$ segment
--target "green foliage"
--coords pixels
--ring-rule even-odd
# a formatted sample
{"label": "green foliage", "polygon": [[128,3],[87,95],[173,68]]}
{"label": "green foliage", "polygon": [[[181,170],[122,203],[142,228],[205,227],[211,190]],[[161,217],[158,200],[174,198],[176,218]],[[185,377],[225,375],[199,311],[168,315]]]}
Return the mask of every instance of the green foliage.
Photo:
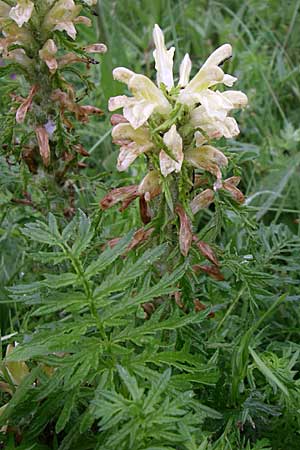
{"label": "green foliage", "polygon": [[[299,327],[300,210],[299,165],[299,2],[261,1],[167,0],[115,1],[103,0],[93,7],[93,28],[81,27],[77,51],[88,42],[104,41],[110,50],[101,59],[102,63],[91,67],[88,74],[76,65],[64,75],[76,86],[76,95],[80,101],[88,91],[87,102],[105,109],[105,102],[110,96],[124,93],[123,86],[113,80],[111,70],[118,65],[154,77],[152,30],[155,22],[165,30],[167,44],[176,46],[177,62],[188,50],[193,61],[193,74],[213,49],[227,41],[233,45],[234,55],[227,70],[239,77],[237,88],[249,95],[249,108],[240,114],[241,134],[238,141],[230,143],[231,158],[228,170],[242,176],[242,189],[247,195],[246,206],[236,207],[224,196],[219,196],[214,209],[201,212],[194,232],[214,248],[221,263],[223,282],[192,271],[192,266],[205,260],[194,248],[185,262],[178,255],[177,244],[165,236],[165,230],[151,242],[147,241],[136,250],[126,251],[135,230],[141,227],[137,204],[121,213],[116,208],[100,213],[97,204],[110,188],[137,183],[144,172],[144,162],[140,161],[127,173],[116,173],[116,150],[111,143],[109,117],[94,120],[68,135],[57,116],[57,146],[63,152],[65,139],[79,138],[91,155],[86,169],[69,173],[61,186],[40,172],[34,176],[19,162],[22,146],[33,137],[22,129],[24,140],[15,140],[15,102],[8,96],[19,88],[25,97],[28,93],[28,85],[9,76],[14,66],[1,67],[2,82],[0,89],[1,139],[0,216],[0,318],[2,357],[8,344],[18,340],[19,344],[0,364],[0,409],[0,427],[9,426],[0,432],[0,447],[24,450],[116,450],[300,450]],[[8,366],[26,362],[29,372],[17,386],[11,381]],[[60,45],[71,50],[73,43],[58,32],[54,37]],[[112,249],[106,241],[123,236]],[[201,303],[203,310],[195,312],[194,299]],[[74,210],[65,211],[66,200]],[[95,87],[87,82],[87,74]],[[175,301],[177,291],[182,296]]]}

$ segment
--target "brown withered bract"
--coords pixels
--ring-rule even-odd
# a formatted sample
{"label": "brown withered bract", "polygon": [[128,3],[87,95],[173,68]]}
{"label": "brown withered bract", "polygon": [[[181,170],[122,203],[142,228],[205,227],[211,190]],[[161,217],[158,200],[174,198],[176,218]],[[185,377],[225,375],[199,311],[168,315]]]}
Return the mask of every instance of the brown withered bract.
{"label": "brown withered bract", "polygon": [[[203,311],[207,309],[207,308],[208,307],[197,299],[196,299],[193,300],[195,313],[196,312],[198,312]],[[215,314],[212,310],[208,315],[208,316],[206,317],[211,318],[215,317]]]}
{"label": "brown withered bract", "polygon": [[216,266],[220,266],[220,264],[216,255],[214,251],[209,244],[205,243],[205,242],[200,240],[195,236],[193,236],[193,240],[201,253],[205,258],[211,262]]}
{"label": "brown withered bract", "polygon": [[215,266],[203,265],[195,264],[197,265],[193,265],[193,270],[197,272],[199,270],[207,274],[218,281],[224,281],[224,277],[222,273],[220,272],[219,268]]}
{"label": "brown withered bract", "polygon": [[22,158],[28,167],[30,172],[34,174],[37,174],[38,170],[38,165],[37,156],[34,148],[30,147],[24,147],[22,153]]}
{"label": "brown withered bract", "polygon": [[19,124],[23,123],[26,117],[26,115],[32,104],[34,96],[38,90],[38,87],[39,86],[35,85],[31,87],[29,94],[27,98],[23,100],[16,113],[16,120]]}
{"label": "brown withered bract", "polygon": [[111,117],[110,121],[112,126],[114,126],[121,123],[128,123],[128,120],[121,114],[113,114]]}
{"label": "brown withered bract", "polygon": [[38,143],[40,155],[45,166],[48,167],[50,163],[51,156],[50,152],[49,139],[48,134],[46,130],[43,126],[39,125],[41,126],[36,127],[35,131]]}
{"label": "brown withered bract", "polygon": [[107,194],[99,203],[101,209],[107,209],[111,207],[119,202],[123,203],[119,211],[122,211],[128,207],[128,205],[138,197],[139,197],[138,189],[138,185],[132,185],[130,186],[126,186],[119,188],[114,189]]}
{"label": "brown withered bract", "polygon": [[151,220],[152,218],[150,208],[148,203],[143,196],[140,196],[139,202],[140,210],[140,215],[141,219],[144,224],[148,224]]}
{"label": "brown withered bract", "polygon": [[179,217],[180,221],[179,241],[180,249],[180,250],[183,256],[187,256],[192,242],[192,233],[190,220],[187,215],[182,206],[178,204],[175,208],[175,211]]}

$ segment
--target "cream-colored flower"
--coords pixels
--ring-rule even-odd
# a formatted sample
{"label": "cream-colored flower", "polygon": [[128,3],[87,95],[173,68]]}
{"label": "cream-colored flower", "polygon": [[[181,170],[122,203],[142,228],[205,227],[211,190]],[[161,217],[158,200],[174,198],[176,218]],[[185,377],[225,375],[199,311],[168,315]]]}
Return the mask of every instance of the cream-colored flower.
{"label": "cream-colored flower", "polygon": [[172,126],[168,132],[164,134],[163,141],[166,146],[170,151],[176,160],[176,161],[169,156],[167,154],[164,150],[161,150],[159,158],[160,160],[160,170],[164,177],[171,173],[175,171],[176,173],[180,172],[182,165],[184,157],[183,150],[183,144],[182,139],[178,132],[177,133],[176,125],[172,125]]}
{"label": "cream-colored flower", "polygon": [[239,108],[246,106],[248,100],[246,95],[239,91],[235,91],[215,92],[208,89],[200,93],[201,99],[201,106],[194,109],[191,113],[191,124],[196,128],[201,128],[211,139],[218,139],[223,136],[226,138],[231,138],[239,134],[239,129],[237,123],[234,118],[228,117],[228,114],[232,109]]}
{"label": "cream-colored flower", "polygon": [[42,49],[39,51],[39,55],[41,59],[45,62],[49,69],[51,73],[55,73],[58,67],[58,63],[55,56],[58,50],[55,43],[52,39],[48,39],[50,40],[47,40]]}
{"label": "cream-colored flower", "polygon": [[191,70],[192,66],[192,63],[188,53],[184,56],[184,57],[180,65],[180,69],[179,72],[180,76],[178,84],[178,86],[183,87],[184,87],[188,84]]}
{"label": "cream-colored flower", "polygon": [[168,50],[166,49],[165,44],[164,36],[162,31],[159,26],[155,24],[153,32],[153,38],[156,48],[153,52],[155,62],[155,66],[157,73],[157,83],[159,87],[162,82],[169,90],[174,86],[173,73],[173,60],[175,49],[176,48],[172,47]]}
{"label": "cream-colored flower", "polygon": [[121,146],[117,166],[118,171],[125,171],[139,155],[148,151],[154,147],[154,146],[150,139],[150,135],[148,130],[146,127],[142,127],[136,130],[128,123],[120,123],[113,128],[112,133],[113,142]]}
{"label": "cream-colored flower", "polygon": [[55,30],[61,31],[65,31],[72,39],[76,39],[76,29],[74,24],[84,21],[85,25],[90,25],[90,20],[87,18],[78,17],[81,7],[80,5],[75,5],[74,0],[58,0],[53,6],[45,17],[44,22],[43,28],[50,31]]}
{"label": "cream-colored flower", "polygon": [[33,60],[28,57],[25,52],[22,48],[18,48],[5,53],[5,58],[8,59],[12,60],[17,63],[24,66],[28,66],[32,65],[33,61]]}
{"label": "cream-colored flower", "polygon": [[228,165],[228,161],[225,155],[219,150],[212,146],[208,145],[204,145],[201,147],[186,151],[184,156],[187,161],[193,166],[197,168],[202,169],[211,173],[216,176],[219,181],[222,177],[220,168]]}
{"label": "cream-colored flower", "polygon": [[151,170],[144,178],[139,185],[138,190],[139,194],[144,196],[144,197],[147,202],[151,200],[153,198],[160,194],[161,190],[160,181],[160,176],[159,171],[155,170]]}
{"label": "cream-colored flower", "polygon": [[[239,134],[238,126],[234,118],[227,116],[232,109],[242,107],[247,104],[247,96],[240,91],[232,91],[222,92],[209,89],[219,83],[231,86],[237,78],[224,73],[219,66],[232,55],[232,47],[228,44],[224,44],[212,53],[195,76],[189,81],[191,69],[191,61],[189,55],[185,55],[180,65],[179,82],[174,90],[173,65],[174,48],[166,49],[163,32],[156,24],[153,33],[155,48],[153,52],[157,74],[157,86],[146,76],[135,73],[129,69],[122,67],[114,69],[113,78],[126,84],[132,96],[123,95],[112,97],[109,101],[109,110],[114,111],[123,107],[123,117],[129,122],[131,131],[154,126],[153,134],[164,131],[163,140],[166,147],[160,149],[159,161],[161,173],[165,176],[173,172],[180,172],[185,153],[187,161],[195,166],[211,172],[220,180],[221,176],[220,167],[228,163],[226,157],[218,150],[208,145],[210,139],[224,137],[229,138]],[[124,170],[140,154],[145,152],[144,145],[140,147],[133,138],[129,147],[126,143],[127,151],[122,147],[118,164],[119,170]],[[196,149],[184,152],[182,137],[186,138],[190,132],[190,124],[195,130],[194,135],[196,143]],[[153,142],[158,142],[161,135],[153,138]],[[147,123],[152,114],[154,121]],[[186,147],[191,148],[193,143],[189,142]],[[182,113],[186,121],[182,123]],[[159,150],[153,145],[150,149]],[[151,142],[151,135],[146,138]],[[189,108],[181,108],[184,104]]]}
{"label": "cream-colored flower", "polygon": [[23,45],[29,45],[32,40],[32,36],[29,30],[24,27],[19,27],[15,22],[11,21],[7,21],[2,28],[1,31],[4,38],[0,39],[0,52],[5,58],[8,51],[8,47],[14,44]]}
{"label": "cream-colored flower", "polygon": [[203,95],[201,96],[202,91],[219,83],[223,83],[227,86],[232,86],[236,79],[235,77],[225,74],[219,65],[231,57],[232,53],[232,47],[228,44],[224,44],[213,52],[194,77],[179,94],[178,99],[179,103],[185,104],[191,106],[202,101]]}
{"label": "cream-colored flower", "polygon": [[132,72],[125,68],[118,68],[113,71],[114,78],[127,84],[134,97],[121,96],[113,97],[109,100],[109,110],[112,111],[123,107],[123,115],[130,123],[134,129],[136,129],[145,124],[145,123],[154,111],[163,115],[167,115],[171,110],[171,106],[160,89],[159,90],[150,79],[143,75],[139,75]]}
{"label": "cream-colored flower", "polygon": [[16,22],[19,27],[22,27],[24,23],[27,23],[30,19],[34,8],[34,4],[32,1],[28,0],[18,0],[16,6],[12,7],[9,13],[9,17]]}

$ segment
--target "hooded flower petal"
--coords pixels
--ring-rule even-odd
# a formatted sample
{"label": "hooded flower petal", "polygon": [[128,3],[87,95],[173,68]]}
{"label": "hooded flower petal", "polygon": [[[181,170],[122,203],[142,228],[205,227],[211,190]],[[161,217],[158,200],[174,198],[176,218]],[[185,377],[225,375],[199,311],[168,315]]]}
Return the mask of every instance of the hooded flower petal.
{"label": "hooded flower petal", "polygon": [[11,8],[9,15],[10,18],[16,22],[19,27],[22,27],[24,23],[27,23],[30,19],[34,8],[34,4],[32,1],[28,0],[18,0],[17,5]]}
{"label": "hooded flower petal", "polygon": [[122,67],[118,67],[113,70],[113,78],[118,81],[119,81],[128,85],[131,78],[135,75],[136,75],[134,72],[126,68]]}
{"label": "hooded flower petal", "polygon": [[230,110],[233,109],[233,105],[231,101],[224,96],[221,92],[217,91],[213,91],[208,89],[205,89],[198,94],[198,98],[201,104],[204,108],[206,113],[212,118],[220,120],[224,120]]}
{"label": "hooded flower petal", "polygon": [[177,131],[175,123],[165,135],[164,134],[163,141],[164,143],[172,153],[176,161],[169,157],[164,150],[161,150],[160,155],[160,168],[163,175],[165,177],[174,171],[176,172],[180,172],[184,156],[182,148],[183,148],[182,138]]}
{"label": "hooded flower petal", "polygon": [[150,139],[149,131],[144,127],[140,128],[136,130],[128,123],[120,123],[113,128],[112,133],[113,142],[120,145],[120,150],[117,167],[120,172],[126,170],[139,155],[146,152],[154,147]]}
{"label": "hooded flower petal", "polygon": [[219,91],[214,92],[207,89],[203,91],[199,94],[199,98],[201,97],[202,101],[202,105],[194,109],[191,113],[191,124],[196,128],[200,128],[211,138],[218,139],[223,136],[226,138],[231,138],[239,134],[239,129],[235,119],[227,116],[230,110],[242,107],[246,105],[248,100],[246,95],[239,91],[228,91],[220,93]]}
{"label": "hooded flower petal", "polygon": [[200,70],[205,69],[203,68],[214,66],[218,66],[222,64],[232,56],[232,48],[230,44],[223,44],[223,45],[216,49],[207,59]]}
{"label": "hooded flower petal", "polygon": [[119,96],[111,98],[109,101],[109,109],[114,110],[122,107],[124,108],[123,115],[131,124],[135,129],[140,127],[146,122],[153,112],[156,112],[162,114],[168,114],[171,110],[171,106],[160,89],[156,87],[154,83],[150,79],[143,75],[136,74],[130,70],[123,67],[114,69],[113,74],[114,79],[127,84],[134,97]]}
{"label": "hooded flower petal", "polygon": [[222,92],[222,96],[231,102],[233,108],[241,108],[245,107],[248,103],[248,99],[246,95],[243,92],[235,90],[229,90]]}
{"label": "hooded flower petal", "polygon": [[159,87],[161,82],[170,90],[174,86],[173,75],[173,60],[175,49],[173,46],[168,51],[165,46],[165,41],[163,33],[159,26],[157,24],[154,26],[153,37],[156,49],[152,52],[155,60],[155,67],[157,71],[157,83]]}
{"label": "hooded flower petal", "polygon": [[41,59],[45,62],[49,69],[51,73],[55,73],[58,67],[58,64],[56,59],[55,56],[57,52],[57,48],[55,43],[52,39],[48,39],[50,40],[47,40],[43,47],[39,52],[39,55]]}
{"label": "hooded flower petal", "polygon": [[223,80],[224,73],[219,67],[215,66],[209,67],[202,69],[198,72],[195,76],[180,93],[178,97],[178,102],[190,106],[200,102],[199,93],[205,89],[218,83]]}
{"label": "hooded flower petal", "polygon": [[154,111],[163,115],[168,114],[171,110],[171,106],[160,89],[158,89],[150,79],[143,75],[134,75],[130,80],[128,86],[137,101],[131,107],[124,109],[124,116],[127,118],[134,128],[137,128],[143,124],[150,116]]}
{"label": "hooded flower petal", "polygon": [[203,146],[195,149],[189,150],[185,153],[185,159],[191,164],[195,167],[201,169],[205,170],[215,175],[219,180],[222,177],[220,167],[226,166],[228,163],[226,156],[219,150],[212,146],[208,145]]}
{"label": "hooded flower petal", "polygon": [[192,66],[192,63],[188,53],[186,53],[180,65],[180,69],[179,72],[180,76],[178,86],[183,87],[184,87],[188,84],[191,70]]}
{"label": "hooded flower petal", "polygon": [[44,23],[44,28],[50,30],[66,31],[69,36],[74,40],[76,36],[76,29],[74,25],[74,22],[78,15],[81,9],[81,5],[75,5],[74,0],[58,0],[53,6],[48,13],[45,18]]}
{"label": "hooded flower petal", "polygon": [[119,67],[113,71],[113,75],[116,80],[126,83],[134,96],[135,97],[128,97],[125,95],[118,95],[120,96],[110,98],[108,107],[110,111],[114,111],[119,108],[124,108],[123,115],[129,121],[133,128],[138,128],[144,124],[149,118],[153,112],[157,112],[161,114],[168,114],[171,110],[171,106],[163,94],[161,90],[157,88],[151,80],[143,75],[138,75],[124,67]]}
{"label": "hooded flower petal", "polygon": [[223,70],[218,66],[231,57],[232,53],[232,47],[228,44],[224,44],[212,53],[195,76],[186,87],[179,95],[178,100],[181,103],[191,106],[197,102],[201,102],[201,98],[199,98],[199,94],[202,90],[213,86],[216,84],[221,82],[231,87],[236,79],[229,75],[225,75]]}

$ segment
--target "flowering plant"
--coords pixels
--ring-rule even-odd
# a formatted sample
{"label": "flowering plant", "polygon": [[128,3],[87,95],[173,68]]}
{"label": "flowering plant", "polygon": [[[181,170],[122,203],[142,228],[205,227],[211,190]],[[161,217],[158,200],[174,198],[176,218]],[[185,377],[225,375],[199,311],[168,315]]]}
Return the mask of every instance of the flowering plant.
{"label": "flowering plant", "polygon": [[[103,114],[100,109],[90,105],[80,105],[76,95],[75,87],[65,74],[68,70],[86,84],[87,92],[92,86],[87,76],[73,67],[74,63],[84,63],[88,67],[99,62],[90,57],[90,53],[103,53],[107,50],[105,44],[97,43],[82,47],[76,43],[77,24],[91,26],[91,19],[85,15],[80,15],[83,5],[87,14],[89,8],[96,4],[96,0],[86,0],[79,2],[72,0],[13,0],[0,1],[0,29],[2,36],[0,40],[0,53],[5,63],[1,70],[2,76],[12,73],[20,76],[17,80],[24,86],[23,79],[28,93],[25,98],[16,91],[16,83],[10,93],[12,101],[7,127],[3,134],[5,145],[6,156],[14,155],[18,160],[26,163],[31,173],[37,173],[40,169],[54,175],[55,180],[61,184],[68,170],[84,164],[78,159],[89,155],[80,143],[75,131],[74,119],[80,122],[87,123],[90,114]],[[25,123],[28,128],[16,127]],[[11,132],[13,126],[15,132]]]}
{"label": "flowering plant", "polygon": [[143,217],[144,221],[149,222],[155,217],[155,207],[151,210],[149,201],[161,194],[161,201],[166,200],[173,220],[173,212],[179,216],[180,226],[180,248],[183,255],[187,255],[193,239],[190,220],[199,210],[209,206],[214,200],[217,191],[221,189],[226,191],[239,203],[243,203],[243,195],[237,187],[240,178],[235,176],[226,180],[222,180],[222,170],[228,163],[228,158],[211,143],[221,138],[232,138],[239,134],[238,123],[228,114],[233,110],[247,105],[247,97],[243,92],[235,90],[218,91],[217,85],[231,87],[237,79],[223,71],[220,66],[233,55],[230,44],[224,44],[212,53],[194,77],[190,81],[191,63],[189,55],[185,55],[180,65],[178,83],[174,84],[173,67],[174,46],[167,50],[162,30],[156,24],[153,33],[155,48],[153,53],[157,75],[157,85],[144,75],[137,74],[124,67],[114,68],[113,75],[115,79],[126,84],[133,96],[123,95],[110,98],[109,108],[112,112],[123,107],[123,115],[115,114],[112,118],[113,128],[112,133],[113,141],[120,146],[120,150],[117,167],[120,172],[126,170],[140,154],[146,154],[149,171],[132,195],[132,189],[122,188],[109,194],[100,204],[105,208],[111,205],[110,200],[113,196],[113,204],[127,196],[130,201],[137,197],[141,197],[142,211],[147,211],[148,217]]}

